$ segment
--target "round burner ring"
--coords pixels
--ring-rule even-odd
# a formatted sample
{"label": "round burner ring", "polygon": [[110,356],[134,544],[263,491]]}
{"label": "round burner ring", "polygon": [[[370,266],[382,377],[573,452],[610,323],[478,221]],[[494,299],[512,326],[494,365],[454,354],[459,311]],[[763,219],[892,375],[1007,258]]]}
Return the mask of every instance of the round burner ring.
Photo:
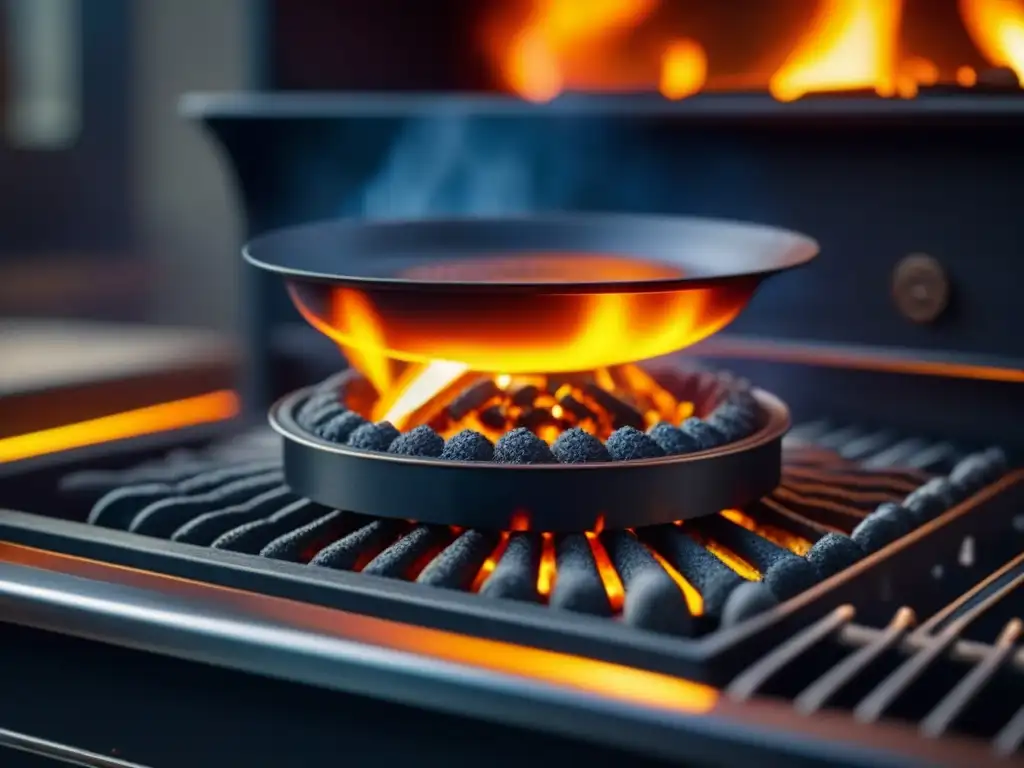
{"label": "round burner ring", "polygon": [[750,503],[776,488],[781,478],[781,442],[790,425],[789,411],[782,401],[761,389],[750,390],[762,413],[761,426],[749,437],[712,449],[679,456],[583,464],[520,465],[456,461],[366,451],[328,442],[302,428],[296,418],[300,408],[317,389],[313,386],[285,396],[270,409],[270,424],[284,439],[284,466],[287,483],[295,492],[333,508],[387,518],[414,519],[418,522],[484,529],[558,531],[586,531],[604,528],[618,529],[662,524],[711,514]]}

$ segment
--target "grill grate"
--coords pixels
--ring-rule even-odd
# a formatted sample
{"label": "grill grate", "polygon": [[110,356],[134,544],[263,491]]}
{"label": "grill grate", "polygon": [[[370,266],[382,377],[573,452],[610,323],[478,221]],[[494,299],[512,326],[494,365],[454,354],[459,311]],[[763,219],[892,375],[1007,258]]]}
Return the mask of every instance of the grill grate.
{"label": "grill grate", "polygon": [[364,573],[598,616],[615,616],[628,625],[667,634],[698,637],[720,625],[731,625],[800,593],[918,527],[997,478],[1006,467],[998,450],[968,455],[950,444],[906,439],[881,432],[816,423],[798,426],[787,439],[782,485],[752,507],[680,524],[632,530],[552,534],[529,531],[486,531],[418,524],[413,508],[407,521],[378,519],[325,507],[295,495],[284,485],[277,437],[261,431],[199,452],[179,451],[155,462],[116,472],[81,471],[61,481],[61,492],[91,524],[189,544],[320,567]]}

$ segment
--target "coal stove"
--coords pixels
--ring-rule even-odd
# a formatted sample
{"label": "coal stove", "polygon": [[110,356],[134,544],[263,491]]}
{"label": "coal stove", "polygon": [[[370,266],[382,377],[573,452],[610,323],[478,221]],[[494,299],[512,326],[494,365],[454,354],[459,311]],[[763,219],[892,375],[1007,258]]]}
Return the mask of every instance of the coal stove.
{"label": "coal stove", "polygon": [[[288,238],[287,254],[310,255],[325,230],[358,239],[335,252],[362,255],[373,233],[407,232],[404,255],[435,252],[401,267],[416,286],[470,282],[476,318],[497,312],[493,266],[467,231],[504,222],[503,241],[529,240],[546,221],[601,240],[585,256],[627,255],[665,281],[666,253],[647,253],[658,227],[691,227],[680,213],[780,222],[818,236],[824,252],[811,266],[772,279],[724,332],[719,324],[644,354],[637,334],[610,359],[518,363],[497,335],[477,354],[503,356],[502,372],[488,361],[455,370],[437,349],[475,328],[465,322],[392,343],[366,344],[378,332],[393,332],[403,312],[309,264],[288,266],[291,278],[245,265],[251,321],[245,417],[236,422],[39,457],[0,466],[0,568],[5,676],[24,696],[1,705],[0,746],[98,765],[281,764],[336,755],[356,761],[438,758],[454,765],[591,760],[606,764],[732,763],[753,758],[786,765],[965,765],[1019,759],[1024,732],[1019,608],[1024,490],[1019,462],[1017,341],[1004,322],[1014,314],[993,268],[1010,250],[1011,221],[988,208],[970,207],[965,232],[940,215],[859,232],[833,208],[896,154],[937,183],[967,154],[989,156],[996,144],[964,141],[955,97],[937,107],[852,100],[781,104],[733,99],[664,104],[637,97],[582,99],[537,106],[502,99],[305,96],[193,98],[235,162],[254,235],[249,260],[273,268],[265,246]],[[285,226],[340,214],[373,214],[371,201],[408,190],[399,161],[410,145],[453,137],[472,155],[480,136],[498,136],[498,149],[475,157],[520,157],[516,188],[521,210],[482,210],[493,219],[447,222],[475,257],[452,265],[430,227],[488,189],[478,163],[447,171],[426,204],[407,199],[407,222]],[[560,259],[498,258],[504,283],[511,269],[536,292],[575,245],[560,241]],[[1017,120],[1017,102],[987,99],[974,115],[989,114],[997,140]],[[761,194],[775,163],[792,162],[799,151],[816,154],[807,178],[776,174],[775,195]],[[412,323],[440,325],[465,306],[448,295]],[[930,144],[908,152],[907,123],[939,120]],[[857,197],[866,216],[881,212],[904,179],[897,173],[884,193]],[[944,256],[905,264],[892,254],[910,243]],[[728,162],[748,158],[752,183],[729,187]],[[537,325],[533,305],[513,314],[522,339]],[[388,281],[387,259],[366,259],[364,278]],[[572,276],[619,273],[620,263],[597,260]],[[628,216],[629,244],[608,245],[631,210],[664,216]],[[958,148],[938,175],[934,141]],[[546,219],[535,212],[555,206],[580,212]],[[706,336],[683,355],[657,356]],[[931,305],[937,273],[946,299]],[[426,360],[415,344],[434,343]]]}

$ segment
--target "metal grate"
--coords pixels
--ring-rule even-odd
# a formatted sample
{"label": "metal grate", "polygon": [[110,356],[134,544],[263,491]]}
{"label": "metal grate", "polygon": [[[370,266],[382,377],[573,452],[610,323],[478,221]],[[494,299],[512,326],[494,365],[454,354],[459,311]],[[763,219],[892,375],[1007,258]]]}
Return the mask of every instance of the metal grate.
{"label": "metal grate", "polygon": [[284,484],[277,437],[261,431],[200,451],[181,451],[128,470],[78,472],[60,483],[63,498],[90,524],[188,544],[320,567],[363,573],[598,616],[614,617],[632,626],[663,633],[691,637],[737,623],[801,593],[929,521],[997,478],[1006,468],[998,450],[967,455],[955,446],[818,423],[797,427],[787,441],[782,485],[755,505],[687,523],[621,531],[593,531],[559,535],[529,531],[486,531],[418,524],[412,509],[409,520],[384,520],[327,508],[297,496]]}

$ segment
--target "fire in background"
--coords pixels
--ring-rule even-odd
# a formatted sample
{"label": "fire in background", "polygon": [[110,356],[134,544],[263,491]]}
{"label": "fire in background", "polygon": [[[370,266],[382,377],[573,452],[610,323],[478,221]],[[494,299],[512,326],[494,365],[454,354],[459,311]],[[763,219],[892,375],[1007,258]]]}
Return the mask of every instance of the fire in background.
{"label": "fire in background", "polygon": [[704,91],[767,91],[784,102],[817,92],[874,92],[881,96],[912,98],[923,88],[949,83],[970,88],[994,72],[995,83],[1016,88],[1024,77],[1024,0],[725,0],[713,4],[699,0],[508,0],[492,4],[480,27],[483,48],[502,86],[532,101],[546,101],[565,91],[648,91],[657,88],[666,98],[679,99]]}

